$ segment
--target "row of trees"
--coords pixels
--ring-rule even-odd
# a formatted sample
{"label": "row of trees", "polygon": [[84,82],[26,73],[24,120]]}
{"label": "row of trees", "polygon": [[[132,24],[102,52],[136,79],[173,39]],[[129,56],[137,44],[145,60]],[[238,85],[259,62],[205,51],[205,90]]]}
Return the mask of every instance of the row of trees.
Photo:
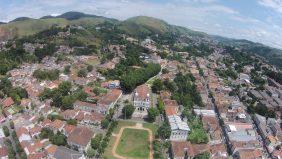
{"label": "row of trees", "polygon": [[40,139],[49,139],[49,142],[50,140],[52,144],[59,146],[63,146],[67,145],[67,137],[59,131],[56,133],[54,133],[51,129],[47,128],[43,128],[41,131],[41,133],[39,135]]}
{"label": "row of trees", "polygon": [[0,78],[0,98],[3,98],[7,96],[11,97],[17,104],[20,103],[21,99],[24,98],[28,98],[28,94],[26,90],[20,87],[13,87],[10,81],[7,77],[2,77],[4,78]]}
{"label": "row of trees", "polygon": [[38,69],[34,71],[33,74],[34,77],[40,80],[49,80],[51,81],[56,80],[60,77],[59,76],[60,71],[56,69],[52,70],[44,70]]}
{"label": "row of trees", "polygon": [[73,108],[73,104],[76,100],[80,100],[82,101],[86,100],[87,96],[87,95],[82,89],[78,89],[75,91],[71,91],[72,86],[71,82],[67,81],[63,81],[65,82],[60,83],[58,87],[52,90],[50,89],[45,89],[40,95],[40,100],[51,99],[52,99],[52,106],[54,106],[62,108],[64,110]]}

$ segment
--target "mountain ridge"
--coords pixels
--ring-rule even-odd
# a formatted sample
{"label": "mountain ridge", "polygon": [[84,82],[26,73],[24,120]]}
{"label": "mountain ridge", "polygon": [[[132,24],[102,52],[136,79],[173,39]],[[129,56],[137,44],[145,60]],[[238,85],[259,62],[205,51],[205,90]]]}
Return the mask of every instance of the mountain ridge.
{"label": "mountain ridge", "polygon": [[[161,34],[182,35],[186,35],[198,37],[207,38],[214,40],[224,45],[235,47],[242,49],[243,51],[253,53],[262,56],[266,57],[267,60],[272,61],[282,67],[282,66],[279,62],[282,58],[282,49],[275,48],[259,43],[253,42],[249,40],[241,39],[236,39],[215,35],[210,35],[206,33],[192,30],[188,28],[180,26],[172,25],[163,20],[151,17],[145,16],[137,16],[129,18],[123,21],[120,21],[116,19],[93,15],[80,12],[70,11],[57,16],[45,16],[38,19],[34,19],[26,17],[20,17],[8,23],[0,25],[0,41],[10,39],[14,37],[21,37],[31,35],[47,29],[54,25],[63,27],[67,25],[72,25],[95,26],[102,23],[106,22],[110,22],[115,24],[121,30],[133,36],[141,36],[144,38],[149,35]],[[271,57],[277,57],[274,59]]]}

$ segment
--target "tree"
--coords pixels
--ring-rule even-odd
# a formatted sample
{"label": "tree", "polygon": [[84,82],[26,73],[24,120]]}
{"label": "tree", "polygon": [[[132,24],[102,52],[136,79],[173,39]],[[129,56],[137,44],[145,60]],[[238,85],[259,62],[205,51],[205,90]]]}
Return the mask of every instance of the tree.
{"label": "tree", "polygon": [[62,103],[61,108],[65,110],[70,109],[74,108],[73,107],[74,99],[76,98],[72,98],[74,97],[70,95],[68,96],[64,96],[62,99]]}
{"label": "tree", "polygon": [[194,159],[210,159],[210,153],[209,152],[205,152],[200,154],[199,154],[194,157]]}
{"label": "tree", "polygon": [[71,125],[75,125],[76,127],[77,123],[77,120],[73,119],[69,119],[68,121],[67,119],[67,124]]}
{"label": "tree", "polygon": [[14,123],[15,122],[11,121],[8,123],[10,124],[10,128],[13,129],[14,129]]}
{"label": "tree", "polygon": [[56,134],[50,138],[49,139],[52,143],[53,144],[59,146],[63,146],[67,145],[67,140],[66,142],[67,137],[59,131],[58,130],[57,134]]}
{"label": "tree", "polygon": [[171,131],[170,126],[168,122],[169,121],[165,121],[162,125],[163,126],[160,126],[157,132],[158,132],[159,137],[161,137],[163,139],[168,139],[170,137]]}
{"label": "tree", "polygon": [[131,118],[132,115],[135,109],[135,107],[131,104],[127,104],[129,105],[124,106],[122,110],[122,113],[125,119],[127,119]]}
{"label": "tree", "polygon": [[198,129],[192,129],[192,130],[189,135],[188,138],[188,140],[192,143],[199,144],[208,143],[208,138],[207,134],[204,129],[200,129],[196,128]]}
{"label": "tree", "polygon": [[96,152],[93,148],[89,147],[86,152],[86,156],[90,158],[93,158],[95,156]]}
{"label": "tree", "polygon": [[154,107],[150,107],[148,110],[148,119],[150,122],[154,122],[156,118],[159,114],[159,113],[158,109]]}
{"label": "tree", "polygon": [[151,88],[152,88],[152,92],[157,93],[159,93],[163,88],[163,82],[159,79],[158,79],[154,80],[154,81]]}
{"label": "tree", "polygon": [[102,134],[99,134],[95,135],[95,137],[91,139],[91,147],[95,150],[97,150],[101,142],[103,135]]}
{"label": "tree", "polygon": [[72,85],[70,81],[63,81],[63,82],[59,84],[58,89],[62,96],[64,96],[69,95],[72,87]]}
{"label": "tree", "polygon": [[90,72],[93,70],[93,66],[92,65],[88,65],[87,67],[87,71]]}
{"label": "tree", "polygon": [[110,123],[110,121],[109,120],[105,118],[105,120],[104,118],[101,122],[101,127],[104,129],[108,128],[108,127]]}
{"label": "tree", "polygon": [[11,135],[10,134],[9,130],[7,126],[3,126],[2,128],[5,136],[7,137]]}
{"label": "tree", "polygon": [[164,107],[165,109],[164,103],[161,98],[158,98],[158,100],[157,107],[160,113],[163,113],[164,111]]}
{"label": "tree", "polygon": [[71,67],[72,66],[68,65],[64,67],[64,74],[66,74],[66,75],[70,73],[70,69]]}
{"label": "tree", "polygon": [[39,135],[40,139],[44,139],[51,138],[53,135],[54,137],[54,134],[52,130],[48,128],[43,128],[40,133]]}
{"label": "tree", "polygon": [[81,69],[79,70],[77,75],[79,76],[77,77],[86,77],[87,75],[87,70],[85,69]]}

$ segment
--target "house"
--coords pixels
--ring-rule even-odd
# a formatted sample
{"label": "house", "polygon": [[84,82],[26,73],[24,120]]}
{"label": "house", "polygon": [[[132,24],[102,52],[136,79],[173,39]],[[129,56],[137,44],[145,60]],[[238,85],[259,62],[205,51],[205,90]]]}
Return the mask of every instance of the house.
{"label": "house", "polygon": [[7,98],[2,101],[1,102],[2,105],[4,109],[9,107],[13,105],[14,103],[13,99],[10,97]]}
{"label": "house", "polygon": [[61,146],[57,147],[57,148],[53,156],[54,156],[55,159],[86,159],[86,158],[83,154],[83,153],[75,151],[74,151],[63,146]]}
{"label": "house", "polygon": [[51,127],[49,128],[55,132],[53,133],[59,132],[57,131],[62,131],[63,128],[65,124],[63,121],[57,119],[51,123],[49,127]]}
{"label": "house", "polygon": [[85,113],[84,116],[83,123],[87,125],[97,125],[97,126],[101,124],[101,122],[104,118],[104,114],[96,113],[97,112],[93,112],[91,113]]}
{"label": "house", "polygon": [[262,151],[259,149],[241,149],[237,151],[236,151],[233,156],[234,159],[261,159],[265,158]]}
{"label": "house", "polygon": [[76,115],[77,115],[79,111],[75,110],[73,110],[67,109],[69,110],[65,110],[65,111],[61,113],[61,115],[65,120],[74,119]]}
{"label": "house", "polygon": [[136,110],[141,111],[147,111],[148,107],[149,108],[151,104],[150,89],[147,85],[144,84],[139,86],[135,89],[133,96],[133,102],[136,109]]}
{"label": "house", "polygon": [[74,108],[74,109],[81,110],[83,110],[89,112],[99,111],[97,105],[92,103],[79,101],[78,100],[73,104]]}
{"label": "house", "polygon": [[83,152],[89,146],[91,139],[94,135],[94,132],[88,128],[83,126],[78,126],[72,131],[68,137],[67,141],[68,143],[72,148],[72,149],[76,150],[80,152]]}
{"label": "house", "polygon": [[172,141],[171,144],[171,155],[173,159],[191,159],[198,155],[203,153],[205,152],[209,152],[209,145],[205,144],[191,144],[190,142],[186,141]]}
{"label": "house", "polygon": [[0,159],[8,159],[8,148],[4,146],[1,146],[0,149]]}
{"label": "house", "polygon": [[54,158],[54,155],[57,150],[58,146],[54,145],[48,145],[48,147],[47,145],[45,149],[46,151],[48,159],[49,158]]}
{"label": "house", "polygon": [[98,111],[95,111],[98,113],[107,114],[111,108],[114,108],[114,106],[118,100],[121,96],[122,95],[122,91],[118,89],[113,89],[109,91],[108,90],[107,94],[102,97],[97,101]]}
{"label": "house", "polygon": [[190,129],[187,123],[187,122],[182,121],[180,117],[176,115],[172,115],[167,117],[170,125],[171,131],[171,133],[170,140],[175,141],[186,141],[188,136],[188,131],[189,133]]}
{"label": "house", "polygon": [[101,87],[112,89],[115,89],[120,88],[120,81],[118,80],[112,80],[105,82],[101,83]]}
{"label": "house", "polygon": [[63,128],[63,130],[62,131],[65,136],[69,136],[71,133],[76,127],[77,126],[66,124]]}
{"label": "house", "polygon": [[187,158],[188,154],[187,155],[188,151],[188,147],[189,145],[187,144],[190,144],[186,141],[181,141],[175,142],[177,141],[172,141],[171,144],[171,154],[172,158],[177,159],[183,159]]}

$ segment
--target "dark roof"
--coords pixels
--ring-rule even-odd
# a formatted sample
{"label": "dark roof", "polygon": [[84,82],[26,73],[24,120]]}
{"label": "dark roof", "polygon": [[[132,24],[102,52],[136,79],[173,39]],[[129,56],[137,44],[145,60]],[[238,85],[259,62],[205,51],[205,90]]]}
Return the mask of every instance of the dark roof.
{"label": "dark roof", "polygon": [[59,159],[78,159],[82,157],[83,155],[83,154],[73,150],[67,148],[62,146],[59,146],[54,154],[54,158]]}

